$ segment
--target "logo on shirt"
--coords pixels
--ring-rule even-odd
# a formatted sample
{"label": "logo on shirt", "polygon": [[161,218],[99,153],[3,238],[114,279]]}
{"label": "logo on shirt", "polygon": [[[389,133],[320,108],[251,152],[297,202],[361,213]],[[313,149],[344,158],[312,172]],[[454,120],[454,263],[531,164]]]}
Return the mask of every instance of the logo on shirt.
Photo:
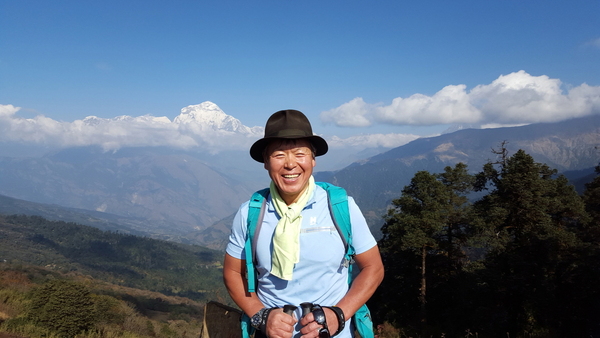
{"label": "logo on shirt", "polygon": [[315,217],[310,217],[310,225],[316,225],[317,223],[317,218]]}

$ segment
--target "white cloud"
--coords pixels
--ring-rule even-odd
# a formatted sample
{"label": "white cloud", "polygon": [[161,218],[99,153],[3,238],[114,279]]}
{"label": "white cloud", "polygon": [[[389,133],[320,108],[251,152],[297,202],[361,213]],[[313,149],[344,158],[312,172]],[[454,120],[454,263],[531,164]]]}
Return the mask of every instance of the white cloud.
{"label": "white cloud", "polygon": [[573,88],[565,95],[561,88],[561,81],[544,76],[534,77],[522,71],[504,76],[501,76],[489,85],[480,85],[474,88],[469,95],[472,101],[481,111],[485,112],[484,123],[516,124],[521,123],[554,122],[570,118],[588,115],[600,108],[600,87],[591,87],[586,84]]}
{"label": "white cloud", "polygon": [[0,105],[0,119],[5,118],[9,118],[15,114],[20,108],[19,107],[15,107],[12,105]]}
{"label": "white cloud", "polygon": [[321,120],[326,123],[332,122],[339,126],[346,127],[362,127],[370,125],[371,123],[367,118],[371,111],[377,106],[366,104],[362,98],[355,98],[349,102],[345,103],[339,107],[333,109],[322,113],[321,116]]}
{"label": "white cloud", "polygon": [[[31,118],[23,118],[17,115],[20,108],[9,105],[0,105],[0,142],[15,142],[43,146],[49,148],[64,148],[68,147],[98,145],[105,151],[113,151],[124,147],[165,146],[187,149],[193,148],[212,153],[217,153],[224,150],[233,150],[248,149],[255,140],[263,136],[263,127],[247,128],[238,120],[225,114],[214,104],[206,102],[200,105],[190,106],[182,109],[182,113],[172,121],[166,117],[156,117],[148,115],[136,117],[120,116],[109,119],[92,116],[70,122],[60,122],[41,115]],[[366,134],[343,138],[335,136],[327,140],[330,148],[349,149],[355,152],[370,148],[394,148],[405,144],[419,137],[417,134]],[[360,107],[362,99],[357,99],[351,104]],[[360,119],[355,119],[355,124],[360,125]]]}
{"label": "white cloud", "polygon": [[395,98],[389,106],[365,103],[360,97],[333,109],[322,113],[320,118],[326,123],[333,123],[339,126],[368,126],[374,124],[418,125],[455,124],[462,123],[488,125],[513,125],[543,122],[551,122],[600,113],[600,87],[585,84],[569,89],[565,94],[560,80],[552,79],[547,76],[532,76],[524,71],[521,71],[501,76],[490,84],[477,86],[468,93],[465,85],[448,85],[432,96],[415,94],[407,98]]}
{"label": "white cloud", "polygon": [[327,140],[328,143],[331,148],[344,148],[349,147],[359,151],[368,148],[376,148],[380,147],[385,148],[395,148],[410,142],[420,137],[421,136],[410,134],[366,134],[348,137],[349,138],[340,138],[335,136]]}
{"label": "white cloud", "polygon": [[180,148],[198,148],[207,152],[215,153],[224,150],[248,148],[253,141],[262,136],[262,128],[251,129],[250,133],[242,134],[202,125],[202,121],[183,124],[172,122],[166,117],[154,117],[149,115],[137,117],[123,116],[107,119],[90,116],[82,120],[76,120],[72,122],[61,122],[39,115],[34,118],[23,118],[16,115],[20,108],[9,105],[0,105],[0,142],[14,142],[41,145],[60,148],[65,147],[99,145],[106,151],[116,150],[125,147],[150,146],[168,146]]}
{"label": "white cloud", "polygon": [[380,123],[420,125],[449,124],[458,121],[465,123],[472,123],[477,122],[480,118],[480,112],[470,104],[468,95],[465,90],[466,85],[460,85],[456,86],[447,86],[432,96],[431,97],[420,94],[415,94],[405,99],[401,98],[395,98],[390,106],[378,107],[374,113],[374,120]]}
{"label": "white cloud", "polygon": [[[465,124],[486,127],[511,126],[542,122],[551,122],[600,113],[600,87],[583,84],[566,90],[559,79],[552,79],[547,76],[533,76],[523,71],[500,76],[489,84],[479,85],[468,91],[465,85],[448,85],[432,96],[415,94],[406,98],[397,97],[388,105],[368,103],[358,97],[338,107],[322,113],[320,118],[325,122],[344,127],[364,127],[376,124],[409,125]],[[179,116],[172,121],[166,117],[142,116],[137,117],[123,116],[107,119],[92,116],[71,122],[62,122],[40,115],[30,118],[19,117],[19,108],[12,105],[0,105],[0,142],[6,143],[15,142],[52,148],[97,145],[108,151],[125,147],[148,146],[167,146],[216,153],[225,150],[248,149],[255,140],[263,136],[263,127],[246,127],[238,120],[225,114],[214,103],[206,102],[199,105],[185,107]],[[376,147],[392,148],[408,143],[419,136],[409,134],[373,134],[355,136],[343,139],[334,137],[329,140],[331,147],[353,147],[353,151]]]}

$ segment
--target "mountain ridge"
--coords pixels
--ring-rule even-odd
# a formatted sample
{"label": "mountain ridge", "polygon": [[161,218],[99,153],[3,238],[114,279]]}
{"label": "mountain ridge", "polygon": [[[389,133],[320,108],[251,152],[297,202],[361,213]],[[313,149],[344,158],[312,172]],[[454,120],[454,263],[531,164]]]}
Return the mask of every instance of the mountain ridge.
{"label": "mountain ridge", "polygon": [[157,231],[162,228],[181,235],[196,230],[201,230],[230,214],[253,190],[244,183],[222,174],[198,158],[186,153],[163,152],[153,149],[127,149],[107,154],[96,148],[72,148],[40,158],[10,159],[0,157],[0,194],[33,202],[62,205],[67,207],[99,211],[123,216],[146,219],[148,228]]}
{"label": "mountain ridge", "polygon": [[[252,192],[268,185],[268,177],[260,165],[250,159],[246,152],[238,151],[228,156],[173,149],[168,147],[128,147],[109,152],[95,146],[64,149],[41,157],[29,158],[0,157],[0,194],[13,198],[102,213],[91,217],[98,217],[108,224],[119,224],[127,231],[139,231],[155,238],[187,242],[222,249],[225,242],[231,218],[241,203],[247,200]],[[357,162],[336,171],[318,171],[322,159],[318,158],[314,174],[316,180],[330,182],[344,187],[355,199],[365,214],[373,230],[377,230],[386,207],[392,199],[399,197],[402,189],[417,171],[426,170],[432,173],[442,172],[444,167],[461,162],[467,163],[472,172],[479,171],[484,163],[496,160],[492,151],[505,141],[510,154],[521,148],[537,160],[563,172],[589,169],[597,165],[600,157],[600,115],[560,122],[493,129],[463,129],[452,133],[426,138],[420,138],[406,144]],[[216,111],[217,119],[224,116]]]}
{"label": "mountain ridge", "polygon": [[499,149],[503,141],[510,155],[521,149],[528,153],[538,162],[544,163],[561,172],[588,169],[598,165],[600,158],[600,115],[591,116],[558,123],[547,123],[516,127],[509,127],[493,129],[466,129],[433,137],[417,139],[406,144],[334,172],[315,173],[315,178],[337,184],[346,188],[367,215],[371,225],[375,227],[381,224],[381,218],[392,199],[399,197],[403,188],[417,171],[426,170],[432,173],[441,173],[446,166],[452,166],[459,162],[466,163],[471,172],[480,171],[485,163],[496,161],[492,149]]}

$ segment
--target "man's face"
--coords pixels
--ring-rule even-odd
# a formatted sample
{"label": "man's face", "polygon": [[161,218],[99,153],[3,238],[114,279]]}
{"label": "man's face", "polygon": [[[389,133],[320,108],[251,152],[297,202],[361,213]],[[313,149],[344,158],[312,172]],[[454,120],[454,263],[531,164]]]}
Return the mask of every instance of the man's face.
{"label": "man's face", "polygon": [[299,140],[283,141],[276,141],[271,143],[267,148],[264,166],[272,180],[277,187],[280,195],[288,205],[295,202],[306,187],[316,164],[309,142],[300,138]]}

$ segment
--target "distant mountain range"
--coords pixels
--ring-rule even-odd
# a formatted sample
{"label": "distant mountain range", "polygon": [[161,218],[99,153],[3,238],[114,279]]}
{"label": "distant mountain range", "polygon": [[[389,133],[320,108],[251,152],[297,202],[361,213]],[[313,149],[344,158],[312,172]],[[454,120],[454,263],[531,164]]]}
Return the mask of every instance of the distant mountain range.
{"label": "distant mountain range", "polygon": [[[188,236],[190,232],[200,231],[232,213],[255,190],[251,182],[242,182],[219,172],[191,154],[177,153],[170,150],[151,148],[144,149],[132,148],[121,150],[115,153],[105,153],[97,148],[75,148],[39,158],[0,158],[0,194],[23,200],[72,208],[93,211],[92,217],[102,217],[109,223],[124,222],[130,231],[170,238]],[[106,216],[107,214],[118,215],[122,221]]]}
{"label": "distant mountain range", "polygon": [[[252,161],[246,152],[210,155],[161,147],[125,148],[112,152],[105,152],[98,147],[72,148],[36,158],[8,157],[0,158],[0,194],[8,197],[0,200],[0,213],[18,213],[48,215],[49,210],[55,215],[49,219],[63,219],[107,229],[120,229],[126,232],[223,249],[232,216],[242,202],[248,199],[251,192],[268,184],[268,178],[261,166]],[[382,215],[391,200],[398,197],[402,189],[419,169],[435,173],[442,172],[444,167],[460,162],[468,163],[470,171],[477,172],[488,161],[497,160],[491,150],[497,149],[504,140],[510,155],[521,148],[537,160],[563,172],[571,172],[573,181],[590,174],[600,160],[600,115],[551,124],[537,124],[519,127],[491,129],[465,129],[435,137],[417,139],[409,143],[355,163],[336,172],[316,172],[315,179],[344,186],[355,199],[367,217],[373,229],[378,230]],[[179,125],[201,120],[194,128],[224,128],[230,133],[256,134],[261,131],[246,127],[216,110],[212,114],[204,114],[212,108],[191,106],[177,118]],[[25,206],[26,201],[38,203]],[[198,116],[198,108],[205,116]]]}
{"label": "distant mountain range", "polygon": [[535,124],[518,127],[487,129],[465,129],[435,137],[417,139],[405,145],[353,164],[337,172],[325,172],[316,174],[316,179],[330,182],[345,187],[365,212],[372,225],[376,223],[381,224],[380,220],[391,200],[399,197],[402,189],[408,184],[417,171],[425,170],[434,173],[442,173],[445,166],[452,166],[460,161],[467,164],[470,171],[474,173],[480,171],[485,163],[498,160],[492,150],[498,150],[504,140],[509,156],[522,149],[534,158],[537,162],[544,163],[562,173],[569,172],[571,180],[577,180],[582,176],[589,175],[600,160],[600,115],[553,123]]}

